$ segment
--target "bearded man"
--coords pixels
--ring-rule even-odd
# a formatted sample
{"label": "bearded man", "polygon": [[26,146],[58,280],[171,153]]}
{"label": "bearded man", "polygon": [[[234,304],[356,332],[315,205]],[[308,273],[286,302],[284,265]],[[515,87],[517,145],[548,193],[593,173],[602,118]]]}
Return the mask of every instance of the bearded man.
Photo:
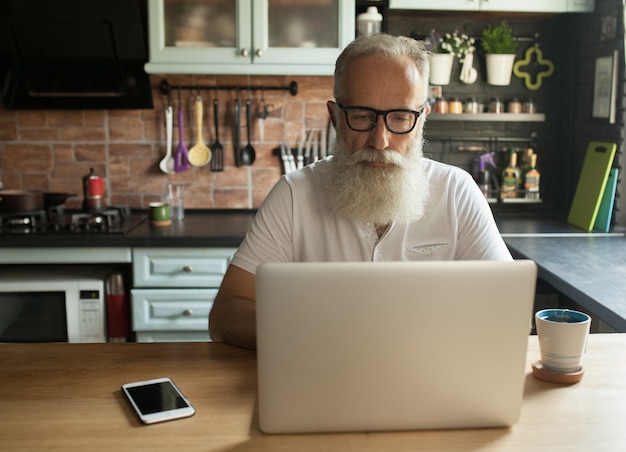
{"label": "bearded man", "polygon": [[332,156],[284,176],[275,186],[259,209],[249,230],[226,273],[209,318],[211,339],[251,349],[256,348],[255,305],[255,270],[262,262],[389,261],[437,260],[512,260],[497,228],[488,204],[470,175],[462,169],[424,158],[422,154],[424,122],[429,112],[428,95],[429,54],[422,43],[410,38],[376,34],[357,38],[342,52],[336,63],[333,94],[336,99],[326,104],[337,133],[337,141]]}

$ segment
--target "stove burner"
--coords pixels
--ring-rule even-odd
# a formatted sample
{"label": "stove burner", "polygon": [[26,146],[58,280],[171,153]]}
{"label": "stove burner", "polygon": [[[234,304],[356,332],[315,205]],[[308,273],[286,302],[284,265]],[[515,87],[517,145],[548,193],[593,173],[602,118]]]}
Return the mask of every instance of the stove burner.
{"label": "stove burner", "polygon": [[25,212],[0,212],[0,232],[9,232],[30,233],[45,230],[46,226],[46,212],[42,210],[41,211]]}
{"label": "stove burner", "polygon": [[0,234],[8,233],[23,234],[54,232],[85,233],[124,233],[126,224],[130,221],[131,211],[128,205],[107,206],[100,212],[65,212],[63,206],[57,206],[44,210],[32,212],[0,212]]}
{"label": "stove burner", "polygon": [[102,212],[94,213],[82,213],[72,214],[69,223],[70,229],[73,231],[87,231],[85,232],[95,231],[99,232],[108,231],[121,226],[123,218],[118,209],[110,209]]}

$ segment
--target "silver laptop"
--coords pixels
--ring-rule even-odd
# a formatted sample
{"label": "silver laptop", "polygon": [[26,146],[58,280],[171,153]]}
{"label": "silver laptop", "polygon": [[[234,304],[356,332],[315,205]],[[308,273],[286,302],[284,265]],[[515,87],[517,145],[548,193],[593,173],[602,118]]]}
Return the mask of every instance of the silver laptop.
{"label": "silver laptop", "polygon": [[340,263],[269,263],[261,265],[256,273],[258,380],[260,426],[264,432],[274,433],[405,430],[495,427],[512,426],[519,418],[524,386],[527,343],[531,326],[537,269],[532,261],[497,262],[491,261],[440,261],[436,262]]}

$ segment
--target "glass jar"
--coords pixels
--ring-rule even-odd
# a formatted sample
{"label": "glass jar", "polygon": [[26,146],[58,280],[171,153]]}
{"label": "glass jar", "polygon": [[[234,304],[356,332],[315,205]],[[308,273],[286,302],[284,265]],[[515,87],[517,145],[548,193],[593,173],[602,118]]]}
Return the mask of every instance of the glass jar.
{"label": "glass jar", "polygon": [[504,107],[503,103],[500,99],[496,98],[492,98],[490,101],[489,106],[489,113],[501,113],[504,111]]}
{"label": "glass jar", "polygon": [[454,114],[461,114],[463,111],[463,107],[462,103],[458,98],[454,97],[452,98],[451,98],[448,104],[449,106],[449,113]]}
{"label": "glass jar", "polygon": [[440,97],[436,99],[434,106],[434,112],[437,113],[443,114],[448,113],[448,102],[442,97]]}
{"label": "glass jar", "polygon": [[521,113],[522,109],[522,107],[521,102],[516,98],[512,98],[508,103],[507,108],[507,112],[510,113]]}
{"label": "glass jar", "polygon": [[468,98],[465,103],[464,108],[464,112],[466,113],[470,113],[475,114],[479,112],[479,106],[478,102],[476,98]]}
{"label": "glass jar", "polygon": [[524,102],[522,106],[522,112],[531,114],[536,113],[536,106],[533,99],[531,98],[530,98],[525,101]]}

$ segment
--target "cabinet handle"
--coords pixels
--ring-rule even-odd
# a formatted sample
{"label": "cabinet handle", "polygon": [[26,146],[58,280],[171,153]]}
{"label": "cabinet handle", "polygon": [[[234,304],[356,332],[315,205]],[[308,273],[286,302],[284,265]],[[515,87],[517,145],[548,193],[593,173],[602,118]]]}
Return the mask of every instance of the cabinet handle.
{"label": "cabinet handle", "polygon": [[263,50],[261,49],[257,49],[255,53],[258,58],[259,56],[259,58],[263,56]]}
{"label": "cabinet handle", "polygon": [[240,53],[242,57],[247,57],[249,56],[249,52],[247,48],[243,48],[245,49],[241,49]]}
{"label": "cabinet handle", "polygon": [[191,316],[193,313],[194,312],[190,309],[186,309],[182,311],[182,315],[185,316]]}
{"label": "cabinet handle", "polygon": [[187,273],[191,273],[193,270],[194,269],[190,266],[184,266],[182,269],[183,272]]}

